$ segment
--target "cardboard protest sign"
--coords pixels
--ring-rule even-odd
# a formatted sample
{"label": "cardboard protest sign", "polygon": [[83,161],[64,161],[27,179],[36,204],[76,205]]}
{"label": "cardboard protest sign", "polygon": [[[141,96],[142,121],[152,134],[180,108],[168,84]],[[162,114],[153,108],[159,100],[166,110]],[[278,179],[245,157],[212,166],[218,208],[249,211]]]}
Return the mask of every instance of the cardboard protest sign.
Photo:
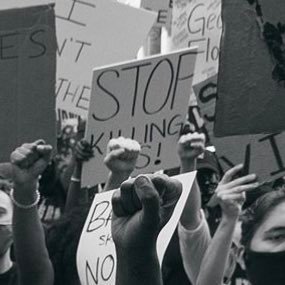
{"label": "cardboard protest sign", "polygon": [[20,0],[1,0],[1,3],[0,10],[4,10],[18,8],[22,8],[36,6],[40,6],[48,4],[54,4],[55,2],[55,0],[24,0],[26,1]]}
{"label": "cardboard protest sign", "polygon": [[[219,78],[218,84],[219,98],[217,105],[215,128],[215,133],[217,137],[236,135],[270,133],[282,131],[285,129],[285,115],[284,111],[285,103],[284,49],[285,45],[284,36],[284,30],[282,33],[282,27],[285,23],[285,2],[281,0],[273,1],[260,0],[260,11],[256,11],[255,4],[251,5],[246,1],[225,0],[223,3],[223,17],[225,28],[223,35],[221,52]],[[262,13],[262,19],[257,15]]]}
{"label": "cardboard protest sign", "polygon": [[56,4],[57,26],[58,50],[57,81],[57,87],[56,91],[57,99],[57,107],[72,113],[80,115],[86,118],[89,105],[93,68],[126,60],[135,59],[139,49],[142,45],[155,21],[156,17],[156,13],[136,8],[113,1],[109,0],[90,0],[86,1],[72,0],[57,0]]}
{"label": "cardboard protest sign", "polygon": [[135,174],[140,173],[146,173],[179,165],[179,160],[175,150],[177,141],[186,116],[189,98],[189,91],[191,87],[197,51],[193,48],[182,50],[172,53],[106,67],[98,68],[94,70],[92,94],[85,137],[94,150],[95,157],[83,165],[82,182],[83,186],[93,185],[104,182],[107,177],[108,171],[103,162],[106,151],[106,147],[110,139],[122,136],[137,140],[141,145],[142,150],[137,162]]}
{"label": "cardboard protest sign", "polygon": [[193,87],[199,104],[201,116],[205,123],[211,141],[215,147],[222,168],[225,171],[235,165],[242,163],[246,164],[246,167],[250,173],[256,173],[259,177],[260,181],[271,181],[285,175],[285,151],[284,147],[285,143],[285,133],[279,133],[267,135],[255,135],[235,136],[223,138],[218,138],[214,137],[213,131],[215,116],[215,109],[217,96],[217,75],[203,82],[194,86]]}
{"label": "cardboard protest sign", "polygon": [[218,69],[218,64],[220,40],[222,30],[221,9],[221,0],[173,0],[172,24],[171,28],[170,49],[173,50],[185,47],[198,46],[199,53],[195,70],[194,83],[198,83],[217,73]]}
{"label": "cardboard protest sign", "polygon": [[218,96],[217,91],[217,74],[200,83],[193,86],[193,89],[200,107],[200,112],[203,119],[207,127],[208,132],[212,139],[214,135],[213,133],[215,117],[215,112],[217,96]]}
{"label": "cardboard protest sign", "polygon": [[[115,246],[112,237],[111,227],[112,215],[112,206],[111,201],[114,191],[109,191],[95,196],[82,232],[77,252],[77,267],[80,279],[82,285],[93,285],[98,284],[102,285],[107,284],[115,284],[116,268],[117,260]],[[178,223],[193,184],[197,172],[192,172],[173,177],[180,181],[183,187],[183,192],[175,208],[173,215],[169,221],[161,231],[157,240],[157,254],[161,265],[167,247]]]}
{"label": "cardboard protest sign", "polygon": [[146,9],[154,11],[157,11],[158,15],[157,13],[156,26],[159,27],[166,26],[169,22],[170,12],[169,14],[170,5],[170,1],[168,0],[141,0],[141,6]]}
{"label": "cardboard protest sign", "polygon": [[59,124],[60,127],[65,121],[69,119],[73,119],[75,118],[79,119],[81,117],[77,114],[75,114],[71,112],[69,112],[65,110],[57,108],[57,120]]}
{"label": "cardboard protest sign", "polygon": [[52,145],[56,146],[55,97],[56,49],[55,24],[54,10],[52,5],[45,5],[43,6],[31,7],[20,9],[0,10],[0,78],[1,82],[0,89],[0,119],[2,123],[0,129],[2,138],[0,141],[0,161],[5,161],[9,160],[11,152],[22,143],[31,142],[42,138]]}
{"label": "cardboard protest sign", "polygon": [[284,147],[285,143],[285,133],[275,133],[277,134],[261,135],[237,136],[222,138],[217,138],[213,141],[216,148],[220,163],[223,169],[227,169],[239,163],[244,163],[246,168],[251,173],[256,173],[258,176],[260,181],[271,181],[285,175],[285,151]]}

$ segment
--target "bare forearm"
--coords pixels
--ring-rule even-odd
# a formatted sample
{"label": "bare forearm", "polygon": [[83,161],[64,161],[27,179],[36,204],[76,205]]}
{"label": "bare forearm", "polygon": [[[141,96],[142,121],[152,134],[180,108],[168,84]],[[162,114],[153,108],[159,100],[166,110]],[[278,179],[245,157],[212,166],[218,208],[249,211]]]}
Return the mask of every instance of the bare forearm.
{"label": "bare forearm", "polygon": [[[15,206],[14,208],[13,223],[13,231],[15,248],[15,252],[18,268],[20,275],[20,284],[23,285],[37,284],[48,285],[53,285],[53,269],[49,257],[45,243],[44,231],[38,215],[37,208],[35,207],[28,209],[22,209]],[[26,191],[19,186],[15,186],[14,196],[17,202],[27,205],[32,203],[36,198],[35,191]]]}
{"label": "bare forearm", "polygon": [[69,212],[77,206],[82,203],[87,203],[88,201],[88,194],[87,192],[82,190],[81,187],[81,182],[82,164],[78,162],[75,166],[69,186],[65,208],[65,212]]}
{"label": "bare forearm", "polygon": [[70,180],[74,172],[76,164],[75,158],[73,156],[63,173],[61,173],[60,177],[60,181],[63,186],[65,192],[67,192],[69,188],[70,184]]}
{"label": "bare forearm", "polygon": [[221,222],[213,238],[209,247],[204,256],[199,274],[196,285],[209,285],[207,284],[215,285],[219,285],[223,284],[223,280],[230,253],[230,250],[235,227],[238,218],[231,218],[223,217]]}
{"label": "bare forearm", "polygon": [[197,162],[196,159],[189,159],[185,158],[180,160],[180,165],[181,169],[180,172],[181,174],[193,171],[197,170],[196,169]]}
{"label": "bare forearm", "polygon": [[199,186],[196,180],[193,185],[189,195],[184,209],[181,216],[180,221],[183,227],[188,230],[194,230],[200,225],[201,221],[201,216],[200,212],[201,208],[201,198]]}
{"label": "bare forearm", "polygon": [[[190,193],[187,200],[185,207],[181,216],[181,217],[180,221],[184,228],[188,229],[189,230],[193,230],[197,228],[201,221],[200,213],[201,205],[201,196],[199,187],[197,181],[195,180]],[[193,160],[182,159],[181,162],[181,173],[185,173],[196,170],[196,160],[197,159]]]}
{"label": "bare forearm", "polygon": [[155,248],[153,254],[146,256],[146,252],[140,254],[136,252],[131,253],[128,249],[124,252],[118,253],[118,258],[116,278],[116,285],[134,285],[132,284],[141,285],[149,284],[154,285],[163,285],[161,274],[161,272]]}

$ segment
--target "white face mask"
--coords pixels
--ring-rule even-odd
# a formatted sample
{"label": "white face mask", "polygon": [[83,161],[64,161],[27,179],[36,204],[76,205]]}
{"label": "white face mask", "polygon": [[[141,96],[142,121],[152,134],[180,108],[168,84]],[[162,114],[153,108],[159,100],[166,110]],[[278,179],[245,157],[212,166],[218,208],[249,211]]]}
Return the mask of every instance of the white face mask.
{"label": "white face mask", "polygon": [[12,232],[12,225],[13,209],[13,205],[11,200],[8,194],[0,189],[0,257],[4,255],[10,247],[11,246],[13,237]]}

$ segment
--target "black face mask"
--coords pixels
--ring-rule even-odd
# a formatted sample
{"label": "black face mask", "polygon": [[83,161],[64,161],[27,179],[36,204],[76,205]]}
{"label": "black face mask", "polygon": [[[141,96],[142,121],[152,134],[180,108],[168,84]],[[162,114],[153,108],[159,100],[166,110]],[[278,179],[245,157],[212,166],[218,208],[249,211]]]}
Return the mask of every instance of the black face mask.
{"label": "black face mask", "polygon": [[12,238],[13,240],[12,231],[12,226],[10,225],[0,225],[0,257],[1,257],[5,254],[12,244]]}
{"label": "black face mask", "polygon": [[273,253],[265,252],[261,252],[247,251],[245,255],[245,261],[247,274],[248,278],[252,285],[285,285],[285,251]]}

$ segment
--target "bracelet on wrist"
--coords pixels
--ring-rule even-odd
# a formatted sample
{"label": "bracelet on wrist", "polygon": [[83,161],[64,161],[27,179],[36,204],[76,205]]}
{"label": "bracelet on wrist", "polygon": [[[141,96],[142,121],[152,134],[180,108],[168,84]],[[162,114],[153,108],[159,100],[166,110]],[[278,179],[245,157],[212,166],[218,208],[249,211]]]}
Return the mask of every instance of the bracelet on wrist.
{"label": "bracelet on wrist", "polygon": [[75,177],[71,177],[71,181],[74,182],[79,183],[82,181],[80,179]]}
{"label": "bracelet on wrist", "polygon": [[10,193],[10,197],[14,205],[21,209],[30,209],[37,206],[40,200],[40,194],[38,190],[36,190],[36,198],[34,202],[30,204],[27,205],[23,204],[22,204],[17,201],[16,200],[14,196],[14,189],[12,188]]}

